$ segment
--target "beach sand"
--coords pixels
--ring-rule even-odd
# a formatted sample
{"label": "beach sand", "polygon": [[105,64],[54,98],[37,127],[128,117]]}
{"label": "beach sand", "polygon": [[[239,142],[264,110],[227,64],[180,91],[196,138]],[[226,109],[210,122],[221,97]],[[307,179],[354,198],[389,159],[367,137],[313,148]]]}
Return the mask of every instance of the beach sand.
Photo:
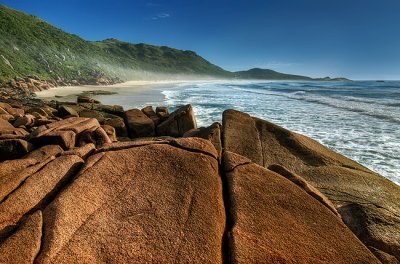
{"label": "beach sand", "polygon": [[104,94],[90,95],[90,97],[100,101],[104,104],[113,105],[120,105],[124,107],[124,109],[139,108],[149,105],[161,105],[165,98],[165,97],[161,92],[174,87],[181,83],[188,82],[190,81],[131,81],[123,83],[107,86],[94,86],[90,85],[80,86],[67,86],[54,88],[36,93],[37,97],[44,100],[55,100],[63,102],[76,102],[76,97],[83,92],[92,91],[103,91],[115,93],[116,94]]}

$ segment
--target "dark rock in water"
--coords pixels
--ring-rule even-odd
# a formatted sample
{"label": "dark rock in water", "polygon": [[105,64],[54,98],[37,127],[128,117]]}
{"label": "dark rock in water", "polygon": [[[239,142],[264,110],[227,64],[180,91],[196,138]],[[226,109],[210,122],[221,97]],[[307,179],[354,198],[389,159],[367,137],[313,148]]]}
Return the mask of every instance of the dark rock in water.
{"label": "dark rock in water", "polygon": [[246,114],[232,110],[226,110],[223,115],[223,124],[224,128],[223,141],[225,150],[237,153],[250,159],[261,166],[268,167],[274,164],[278,164],[297,174],[302,176],[305,180],[324,194],[332,201],[343,220],[365,245],[376,248],[393,256],[400,260],[400,187],[381,176],[373,172],[361,165],[325,147],[314,140],[299,134],[290,131],[266,121],[251,117]]}
{"label": "dark rock in water", "polygon": [[142,110],[136,109],[132,109],[125,112],[125,121],[127,125],[128,129],[129,136],[132,138],[143,137],[150,137],[155,135],[155,129],[154,122],[141,111]]}
{"label": "dark rock in water", "polygon": [[109,91],[99,90],[96,90],[92,91],[85,91],[81,93],[83,96],[98,95],[111,95],[118,94],[117,92]]}
{"label": "dark rock in water", "polygon": [[119,137],[127,137],[128,135],[127,129],[125,123],[123,119],[119,117],[110,119],[104,121],[104,125],[108,125],[114,127],[116,132],[116,135]]}
{"label": "dark rock in water", "polygon": [[2,139],[4,140],[0,140],[0,161],[18,158],[21,157],[30,151],[32,148],[31,144],[24,140],[20,139]]}
{"label": "dark rock in water", "polygon": [[190,130],[183,135],[183,137],[196,137],[206,139],[212,142],[218,153],[219,159],[221,158],[222,153],[221,132],[221,126],[218,122],[214,123],[210,126],[205,128],[203,127],[195,129]]}
{"label": "dark rock in water", "polygon": [[146,116],[153,120],[155,126],[156,126],[160,123],[160,119],[157,115],[152,106],[147,106],[141,110]]}
{"label": "dark rock in water", "polygon": [[228,210],[231,224],[228,228],[228,235],[230,250],[228,258],[233,263],[374,263],[380,263],[375,257],[332,212],[305,192],[301,190],[294,184],[283,177],[252,162],[246,158],[230,152],[225,152],[223,158],[223,166],[225,173],[226,188],[229,194],[228,203]]}
{"label": "dark rock in water", "polygon": [[77,99],[77,103],[91,103],[100,104],[101,102],[91,98],[87,96],[78,96]]}
{"label": "dark rock in water", "polygon": [[33,263],[40,250],[42,234],[42,227],[43,223],[42,216],[42,212],[39,210],[28,216],[28,217],[21,225],[14,234],[7,238],[0,246],[0,263]]}
{"label": "dark rock in water", "polygon": [[120,263],[220,263],[222,259],[222,241],[225,225],[225,220],[221,182],[218,170],[218,161],[214,158],[215,150],[210,155],[205,154],[214,147],[206,140],[190,138],[178,143],[187,146],[182,148],[168,144],[152,144],[115,151],[102,152],[90,157],[76,179],[67,188],[63,190],[43,212],[44,226],[41,250],[36,263],[66,263],[95,262],[101,259],[108,259]]}
{"label": "dark rock in water", "polygon": [[66,105],[61,105],[58,109],[58,116],[61,117],[78,117],[79,115],[77,111],[71,107]]}
{"label": "dark rock in water", "polygon": [[183,136],[183,134],[192,129],[196,129],[197,125],[195,117],[191,104],[181,107],[170,115],[167,120],[163,121],[160,125],[157,126],[157,136],[166,136],[179,137]]}

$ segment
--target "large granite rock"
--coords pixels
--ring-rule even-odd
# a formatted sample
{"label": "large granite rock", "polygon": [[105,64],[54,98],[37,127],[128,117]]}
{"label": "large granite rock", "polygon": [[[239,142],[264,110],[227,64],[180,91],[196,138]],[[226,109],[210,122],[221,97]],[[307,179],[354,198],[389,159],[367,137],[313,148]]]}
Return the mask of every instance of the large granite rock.
{"label": "large granite rock", "polygon": [[157,126],[157,136],[164,136],[181,137],[188,131],[192,129],[196,129],[197,125],[193,109],[190,103],[189,105],[183,106],[178,109],[169,115],[168,119],[167,119]]}
{"label": "large granite rock", "polygon": [[155,126],[153,121],[139,109],[132,109],[125,112],[125,121],[127,125],[128,129],[129,136],[132,138],[143,137],[150,137],[155,135]]}
{"label": "large granite rock", "polygon": [[43,212],[44,230],[41,252],[36,261],[38,263],[71,263],[90,262],[147,263],[152,262],[175,263],[220,263],[222,259],[222,241],[225,225],[225,216],[223,204],[221,180],[219,176],[219,171],[216,151],[210,142],[200,139],[191,138],[158,144],[154,142],[146,145],[113,151],[101,152],[90,157],[85,166],[73,182],[63,191],[56,198]]}
{"label": "large granite rock", "polygon": [[290,131],[266,121],[251,117],[247,114],[232,110],[228,110],[223,113],[223,124],[224,128],[223,143],[225,150],[237,153],[248,158],[259,165],[266,167],[276,164],[283,166],[292,172],[298,174],[328,197],[332,201],[343,220],[365,245],[373,247],[396,257],[400,261],[400,187],[363,166],[325,147],[314,140],[299,134]]}
{"label": "large granite rock", "polygon": [[327,208],[287,179],[250,161],[249,159],[233,153],[225,152],[223,158],[223,166],[225,173],[226,189],[228,193],[228,208],[230,223],[228,230],[229,260],[233,263],[380,263],[375,257],[340,220]]}
{"label": "large granite rock", "polygon": [[216,149],[218,153],[219,157],[221,157],[222,153],[221,132],[221,126],[220,124],[216,122],[211,125],[212,126],[206,127],[202,127],[195,129],[190,130],[183,135],[183,137],[196,137],[205,139],[209,140],[213,144]]}
{"label": "large granite rock", "polygon": [[29,215],[25,221],[24,221],[14,234],[9,237],[4,241],[0,245],[0,263],[5,263],[9,264],[13,263],[18,264],[29,264],[33,263],[36,257],[40,250],[41,241],[42,233],[42,215],[41,211],[37,211],[30,215]]}
{"label": "large granite rock", "polygon": [[0,237],[7,235],[20,221],[26,214],[36,208],[42,208],[49,202],[48,199],[55,195],[65,183],[67,183],[75,174],[80,167],[83,161],[77,156],[69,155],[67,156],[62,156],[49,163],[40,170],[33,174],[28,176],[22,184],[20,185],[4,199],[0,202]]}
{"label": "large granite rock", "polygon": [[[30,134],[30,141],[36,145],[55,144],[60,146],[65,149],[69,149],[75,147],[77,144],[82,146],[81,142],[86,142],[80,138],[84,137],[80,134],[86,133],[85,134],[89,133],[91,138],[96,142],[111,142],[108,137],[106,133],[101,128],[99,123],[96,119],[92,118],[86,118],[72,117],[63,120],[38,127],[37,129]],[[92,143],[91,141],[87,143]]]}

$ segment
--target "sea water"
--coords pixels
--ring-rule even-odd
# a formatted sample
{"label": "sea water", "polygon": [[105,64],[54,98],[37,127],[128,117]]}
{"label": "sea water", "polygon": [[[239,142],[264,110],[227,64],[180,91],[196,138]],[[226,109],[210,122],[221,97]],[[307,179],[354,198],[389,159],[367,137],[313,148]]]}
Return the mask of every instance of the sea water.
{"label": "sea water", "polygon": [[[179,83],[169,82],[148,85],[139,89],[137,86],[127,84],[108,87],[83,87],[87,89],[111,90],[117,94],[93,96],[105,104],[121,104],[125,109],[136,108],[141,108],[147,105],[164,105],[169,106],[171,111],[180,105],[189,104],[193,105],[199,126],[207,126],[215,122],[222,122],[222,112],[226,109],[235,109],[277,124],[291,130],[308,136],[318,141],[328,147],[350,158],[379,173],[394,182],[400,185],[400,82],[392,81],[383,82],[369,81],[334,82],[230,81],[187,81]],[[46,94],[50,93],[61,95],[67,91],[64,87],[42,92]],[[66,96],[64,100],[75,100],[75,98]]]}
{"label": "sea water", "polygon": [[236,109],[277,124],[293,131],[309,136],[330,148],[350,158],[379,173],[394,182],[400,185],[400,82],[355,81],[351,82],[316,82],[238,81],[236,82],[211,82],[190,84],[186,83],[163,91],[165,98],[165,104],[173,107],[191,103],[194,107],[199,126],[206,126],[214,122],[221,122],[221,112],[226,109]]}

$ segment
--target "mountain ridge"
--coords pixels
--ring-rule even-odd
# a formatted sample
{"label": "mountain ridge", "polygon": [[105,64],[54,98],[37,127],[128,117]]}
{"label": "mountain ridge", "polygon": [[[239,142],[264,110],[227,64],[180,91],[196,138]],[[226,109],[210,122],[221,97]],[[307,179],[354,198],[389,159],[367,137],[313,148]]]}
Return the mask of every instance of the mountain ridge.
{"label": "mountain ridge", "polygon": [[76,35],[64,31],[35,16],[28,14],[0,5],[0,58],[0,85],[19,77],[35,76],[45,80],[60,80],[67,83],[76,80],[80,83],[95,83],[95,80],[101,77],[114,80],[125,81],[144,77],[148,72],[174,75],[181,74],[205,78],[233,79],[237,78],[246,79],[261,79],[268,80],[272,79],[287,80],[314,80],[306,76],[286,74],[260,68],[258,73],[254,74],[254,69],[248,71],[230,72],[208,61],[193,51],[176,49],[165,46],[158,46],[141,43],[134,44],[112,38],[99,41],[90,41],[83,39]]}

